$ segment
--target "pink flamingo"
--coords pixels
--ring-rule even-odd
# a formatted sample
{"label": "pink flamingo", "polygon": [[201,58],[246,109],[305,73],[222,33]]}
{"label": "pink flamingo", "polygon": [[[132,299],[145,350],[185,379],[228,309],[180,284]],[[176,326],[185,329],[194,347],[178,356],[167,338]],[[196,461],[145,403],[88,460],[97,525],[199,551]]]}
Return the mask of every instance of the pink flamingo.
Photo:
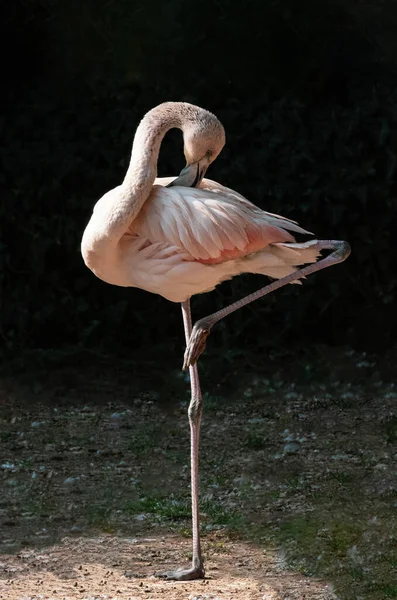
{"label": "pink flamingo", "polygon": [[[298,244],[290,232],[309,234],[295,222],[260,209],[236,192],[204,177],[205,172],[221,151],[225,142],[224,128],[216,117],[208,111],[187,103],[167,101],[147,113],[136,130],[129,169],[122,184],[105,194],[96,204],[82,239],[82,255],[87,266],[101,279],[111,284],[126,287],[136,287],[158,294],[171,301],[181,303],[187,348],[184,360],[184,369],[190,368],[191,398],[188,412],[191,435],[191,477],[193,556],[191,567],[160,574],[168,579],[187,580],[204,577],[204,565],[200,546],[199,519],[198,465],[200,428],[203,405],[196,361],[204,348],[211,327],[228,314],[286,284],[295,282],[311,273],[345,260],[351,251],[347,242],[313,240]],[[264,288],[197,322],[192,330],[190,296],[213,290],[216,285],[239,274],[248,272],[267,275],[276,280]],[[182,129],[187,164],[178,178],[157,178],[157,163],[161,142],[167,131],[174,127]],[[332,250],[331,254],[316,262],[322,250]]]}

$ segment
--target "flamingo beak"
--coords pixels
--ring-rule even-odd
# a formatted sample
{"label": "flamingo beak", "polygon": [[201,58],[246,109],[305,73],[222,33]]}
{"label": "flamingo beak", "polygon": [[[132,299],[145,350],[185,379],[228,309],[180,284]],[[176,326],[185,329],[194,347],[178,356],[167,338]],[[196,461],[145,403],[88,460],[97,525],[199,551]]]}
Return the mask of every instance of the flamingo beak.
{"label": "flamingo beak", "polygon": [[205,158],[199,161],[189,164],[183,169],[178,177],[174,181],[170,183],[167,187],[179,186],[188,187],[198,187],[200,183],[203,178],[208,166],[208,160]]}

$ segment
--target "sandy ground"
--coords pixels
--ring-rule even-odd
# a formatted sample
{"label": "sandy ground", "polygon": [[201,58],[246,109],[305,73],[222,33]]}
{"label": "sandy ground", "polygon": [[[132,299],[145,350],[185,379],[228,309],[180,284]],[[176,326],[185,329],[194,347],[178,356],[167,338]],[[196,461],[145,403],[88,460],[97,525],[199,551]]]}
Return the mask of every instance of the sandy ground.
{"label": "sandy ground", "polygon": [[[155,577],[154,573],[183,563],[186,554],[190,548],[189,541],[178,536],[121,539],[111,535],[94,538],[64,538],[61,543],[41,550],[25,549],[16,556],[0,555],[0,600],[99,599],[133,600],[137,599],[192,600],[238,599],[245,600],[330,600],[335,597],[325,584],[276,567],[273,556],[250,545],[228,540],[219,553],[213,551],[206,564],[207,576],[205,580],[192,582],[168,582]],[[204,553],[210,551],[211,541],[205,540]]]}

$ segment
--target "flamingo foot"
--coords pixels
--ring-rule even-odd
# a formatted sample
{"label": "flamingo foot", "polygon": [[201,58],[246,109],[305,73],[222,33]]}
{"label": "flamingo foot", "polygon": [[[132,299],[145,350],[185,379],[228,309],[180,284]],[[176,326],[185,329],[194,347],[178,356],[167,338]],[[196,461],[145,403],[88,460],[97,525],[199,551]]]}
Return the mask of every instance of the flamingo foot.
{"label": "flamingo foot", "polygon": [[178,569],[174,571],[168,571],[159,573],[155,573],[156,577],[162,578],[167,580],[186,581],[194,580],[199,579],[203,579],[205,575],[204,569],[202,565],[194,567],[193,565],[190,569]]}
{"label": "flamingo foot", "polygon": [[184,358],[183,369],[184,371],[195,364],[205,349],[206,345],[206,341],[210,333],[210,328],[203,318],[195,324],[185,351]]}

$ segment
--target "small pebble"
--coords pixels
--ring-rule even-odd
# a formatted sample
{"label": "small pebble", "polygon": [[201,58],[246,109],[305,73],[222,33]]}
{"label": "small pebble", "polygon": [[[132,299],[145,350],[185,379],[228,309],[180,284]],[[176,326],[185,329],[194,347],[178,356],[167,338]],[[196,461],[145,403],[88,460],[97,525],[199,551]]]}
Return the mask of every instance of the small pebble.
{"label": "small pebble", "polygon": [[80,477],[67,477],[69,478],[65,479],[63,483],[66,485],[69,485],[76,482],[80,480]]}
{"label": "small pebble", "polygon": [[293,442],[285,444],[284,449],[284,453],[289,454],[293,454],[297,453],[300,449],[301,448],[300,444]]}

